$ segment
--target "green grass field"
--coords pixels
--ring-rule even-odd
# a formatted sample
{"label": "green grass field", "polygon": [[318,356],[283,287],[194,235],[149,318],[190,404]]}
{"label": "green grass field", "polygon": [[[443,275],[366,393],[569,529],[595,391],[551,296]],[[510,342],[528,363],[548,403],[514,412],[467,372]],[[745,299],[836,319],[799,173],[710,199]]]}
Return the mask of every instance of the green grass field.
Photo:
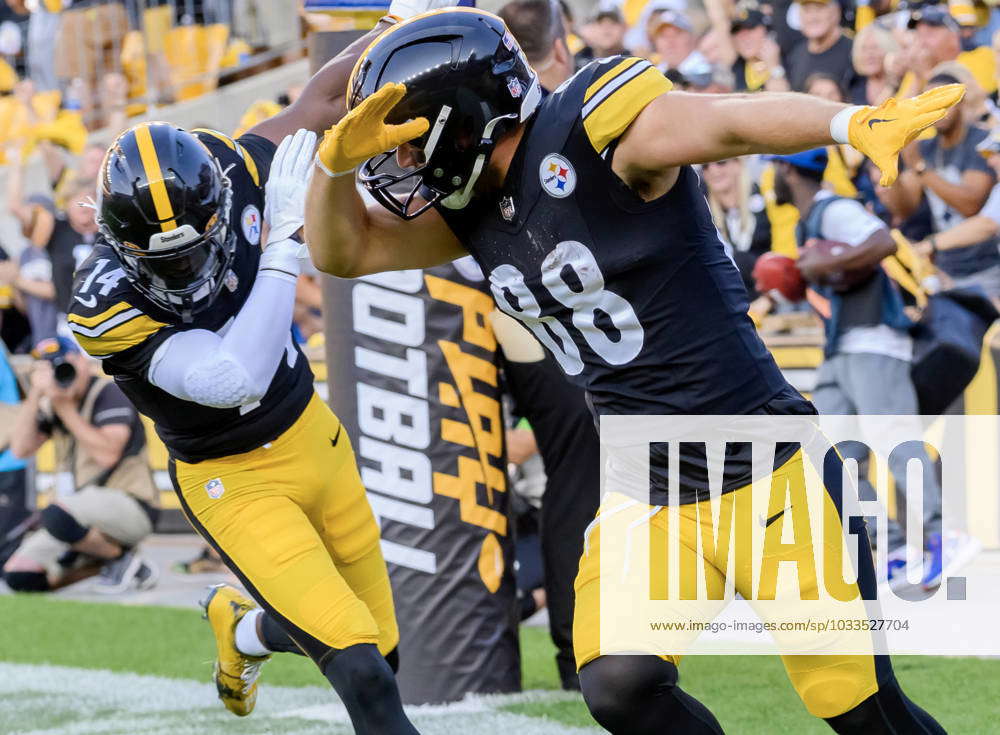
{"label": "green grass field", "polygon": [[[232,718],[216,704],[210,682],[213,641],[197,610],[80,603],[33,596],[0,596],[0,731],[1,735],[94,733],[132,735],[155,733],[347,733],[342,718],[316,710],[332,701],[325,682],[307,659],[288,655],[275,656],[263,671],[259,711],[245,721]],[[693,656],[685,660],[682,670],[684,688],[713,708],[728,733],[750,735],[780,733],[829,733],[825,725],[810,718],[794,694],[777,658]],[[486,704],[450,719],[447,708],[433,708],[416,719],[422,733],[506,733],[512,725],[522,734],[599,732],[578,696],[552,692],[557,686],[552,647],[545,630],[526,628],[522,630],[525,689],[544,691],[523,696],[488,698]],[[900,656],[895,662],[899,679],[910,696],[935,714],[950,733],[998,733],[997,701],[1000,661]]]}

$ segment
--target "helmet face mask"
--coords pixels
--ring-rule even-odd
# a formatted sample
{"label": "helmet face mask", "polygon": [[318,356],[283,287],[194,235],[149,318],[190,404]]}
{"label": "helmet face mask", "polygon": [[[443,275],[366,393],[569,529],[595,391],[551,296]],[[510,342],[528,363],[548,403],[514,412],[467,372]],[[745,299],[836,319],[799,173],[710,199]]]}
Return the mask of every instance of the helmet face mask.
{"label": "helmet face mask", "polygon": [[231,191],[229,180],[225,178],[222,208],[207,231],[200,235],[188,224],[166,235],[181,240],[181,244],[171,247],[142,250],[116,241],[105,226],[101,230],[117,254],[123,269],[134,287],[160,307],[183,318],[188,318],[210,306],[221,290],[235,254],[236,234],[230,227]]}
{"label": "helmet face mask", "polygon": [[233,195],[231,182],[218,161],[194,135],[166,123],[142,124],[124,133],[113,143],[102,167],[97,220],[100,233],[114,250],[130,284],[160,308],[187,321],[210,306],[226,283],[235,254],[237,235],[230,222]]}
{"label": "helmet face mask", "polygon": [[422,116],[431,123],[428,132],[409,146],[421,150],[424,160],[399,172],[392,152],[376,155],[360,166],[359,181],[380,204],[404,219],[412,219],[436,204],[459,210],[467,205],[499,139],[533,114],[542,96],[537,76],[500,19],[488,13],[461,7],[413,18],[386,31],[358,61],[352,78],[349,106],[354,107],[387,82],[404,82],[408,88],[405,96],[387,116],[386,123],[397,124]]}

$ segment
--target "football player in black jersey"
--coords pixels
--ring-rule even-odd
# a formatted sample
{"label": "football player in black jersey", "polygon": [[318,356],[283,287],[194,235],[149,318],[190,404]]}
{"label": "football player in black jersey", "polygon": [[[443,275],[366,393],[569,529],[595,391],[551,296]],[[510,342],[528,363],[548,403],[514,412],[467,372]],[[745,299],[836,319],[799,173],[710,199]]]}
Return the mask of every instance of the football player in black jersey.
{"label": "football player in black jersey", "polygon": [[[291,335],[306,187],[315,151],[316,133],[342,116],[347,73],[371,37],[357,42],[313,77],[296,104],[235,140],[211,130],[186,131],[167,123],[142,123],[116,137],[102,164],[96,209],[101,240],[77,273],[67,322],[81,345],[104,366],[141,412],[152,418],[170,454],[170,474],[186,516],[248,589],[253,601],[229,585],[213,587],[203,605],[217,641],[216,686],[224,705],[237,715],[249,715],[256,701],[258,672],[272,652],[283,651],[309,655],[336,689],[359,733],[416,734],[405,716],[394,677],[398,631],[379,532],[358,473],[350,441],[340,423],[314,391],[311,368]],[[390,17],[378,30],[399,20]]]}
{"label": "football player in black jersey", "polygon": [[[351,77],[348,114],[325,134],[307,202],[306,233],[313,260],[322,270],[343,277],[440,264],[471,252],[488,275],[499,308],[524,322],[588,396],[597,414],[810,414],[814,410],[784,379],[753,328],[740,275],[724,252],[691,164],[753,153],[782,153],[848,141],[880,166],[883,186],[896,179],[898,152],[964,96],[960,85],[939,88],[919,97],[872,107],[850,107],[799,94],[697,95],[674,92],[662,74],[641,58],[614,57],[593,62],[543,100],[535,73],[500,19],[480,11],[453,9],[418,16],[383,33],[360,58]],[[577,577],[574,643],[584,696],[594,716],[607,730],[624,735],[722,732],[710,710],[678,687],[677,656],[603,655],[599,633],[600,529],[593,531]],[[887,656],[783,656],[790,679],[808,710],[840,733],[942,733],[940,725],[901,693]],[[654,474],[652,498],[619,500],[615,511],[666,534],[665,495]],[[681,481],[681,544],[697,549],[697,512],[706,488]],[[791,445],[775,475],[802,476],[802,454]],[[871,558],[861,559],[858,586],[869,600],[875,592]],[[748,476],[739,475],[723,486],[727,503],[751,491]],[[839,514],[840,493],[829,489],[823,512]],[[378,203],[368,206],[355,189],[355,175]],[[720,584],[727,570],[707,557]],[[705,463],[703,456],[682,457],[681,466]],[[385,166],[394,155],[402,174]],[[745,593],[745,581],[736,576],[736,589]]]}

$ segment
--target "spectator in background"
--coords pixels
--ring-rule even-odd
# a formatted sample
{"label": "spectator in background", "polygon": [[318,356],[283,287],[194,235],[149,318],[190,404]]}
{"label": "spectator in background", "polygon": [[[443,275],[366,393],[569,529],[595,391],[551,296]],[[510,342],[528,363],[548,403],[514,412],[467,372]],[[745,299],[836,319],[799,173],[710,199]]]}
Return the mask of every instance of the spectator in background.
{"label": "spectator in background", "polygon": [[771,226],[765,210],[765,203],[757,184],[753,182],[742,158],[733,158],[721,161],[707,163],[702,168],[702,175],[707,191],[707,199],[713,219],[728,253],[738,267],[751,300],[757,296],[752,275],[757,258],[771,248]]}
{"label": "spectator in background", "polygon": [[856,80],[850,90],[852,104],[871,105],[878,105],[896,92],[896,85],[889,77],[886,61],[889,55],[899,54],[899,46],[891,32],[874,23],[863,28],[856,36],[853,43],[852,60]]}
{"label": "spectator in background", "polygon": [[78,179],[67,189],[68,197],[65,211],[57,215],[52,235],[45,248],[52,262],[53,283],[55,291],[55,304],[63,320],[71,297],[73,276],[77,267],[90,254],[97,236],[97,229],[92,202],[96,194],[96,181]]}
{"label": "spectator in background", "polygon": [[[963,220],[951,228],[935,233],[914,245],[916,250],[927,257],[940,256],[950,251],[978,245],[983,242],[995,241],[1000,232],[1000,183],[994,185],[986,202],[978,214]],[[977,145],[977,150],[982,154],[997,176],[1000,177],[1000,138],[995,133]],[[1000,295],[987,290],[987,294],[993,299],[995,304],[1000,304]]]}
{"label": "spectator in background", "polygon": [[547,0],[515,0],[504,5],[499,14],[516,39],[535,70],[544,89],[552,91],[563,81],[571,76],[575,70],[574,59],[567,46],[561,10],[558,5]]}
{"label": "spectator in background", "polygon": [[[16,289],[18,299],[29,322],[31,343],[35,344],[46,338],[55,337],[58,332],[59,316],[55,301],[55,290],[52,277],[52,263],[45,248],[55,224],[55,211],[50,201],[41,196],[29,197],[29,205],[33,212],[33,233],[22,231],[29,240],[29,245],[23,249],[18,262],[9,261],[2,270],[4,282]],[[34,242],[39,240],[43,241],[40,246]],[[50,233],[42,240],[44,232]]]}
{"label": "spectator in background", "polygon": [[777,44],[769,35],[769,20],[760,9],[753,7],[740,11],[732,21],[728,30],[717,29],[716,34],[723,39],[721,60],[731,67],[734,78],[734,90],[752,92],[764,89],[768,91],[788,91],[789,87],[785,69],[782,65],[780,49]]}
{"label": "spectator in background", "polygon": [[[824,181],[836,194],[850,198],[858,198],[860,193],[862,199],[867,200],[876,198],[869,180],[862,169],[865,160],[864,156],[848,145],[827,145],[828,163],[824,176]],[[846,92],[837,79],[825,73],[815,73],[806,80],[803,92],[835,102],[846,102]]]}
{"label": "spectator in background", "polygon": [[[988,136],[987,131],[968,125],[964,120],[962,107],[958,106],[934,125],[937,134],[933,139],[917,141],[903,150],[902,158],[906,167],[892,189],[882,195],[882,199],[897,218],[906,219],[916,212],[924,195],[929,201],[935,232],[945,231],[980,212],[996,181],[995,173],[976,149]],[[956,286],[979,285],[992,297],[1000,296],[1000,254],[996,237],[991,237],[976,244],[935,253],[935,264],[953,280]],[[939,74],[930,79],[929,88],[957,82],[956,77],[946,74]]]}
{"label": "spectator in background", "polygon": [[596,59],[619,55],[631,55],[624,45],[624,40],[627,28],[620,10],[615,6],[606,7],[602,5],[581,29],[581,35],[587,45],[576,54],[576,67],[581,67],[590,61]]}
{"label": "spectator in background", "polygon": [[786,60],[789,80],[792,90],[804,91],[806,80],[815,73],[824,73],[834,78],[844,87],[850,87],[853,82],[854,73],[852,63],[852,44],[841,26],[841,7],[836,0],[808,0],[799,4],[802,40],[791,49]]}
{"label": "spectator in background", "polygon": [[839,79],[834,76],[824,72],[818,72],[811,75],[804,81],[802,91],[808,94],[832,101],[837,102],[844,102],[846,95],[845,91],[841,84]]}
{"label": "spectator in background", "polygon": [[21,396],[17,381],[9,362],[9,356],[6,350],[0,345],[0,565],[6,563],[8,556],[14,549],[4,544],[3,539],[17,526],[25,521],[30,514],[27,503],[27,480],[26,473],[27,463],[14,455],[11,449],[11,430],[21,402]]}
{"label": "spectator in background", "polygon": [[59,35],[60,15],[62,8],[62,0],[37,0],[29,10],[26,0],[4,0],[13,12],[20,14],[30,13],[26,46],[28,75],[39,91],[56,90],[59,86],[55,64],[57,39]]}
{"label": "spectator in background", "polygon": [[[799,269],[816,294],[810,300],[825,322],[824,360],[818,371],[812,400],[821,415],[886,415],[907,416],[919,414],[917,397],[910,375],[912,353],[911,322],[905,314],[900,292],[878,264],[896,251],[896,245],[885,224],[856,201],[837,196],[821,187],[828,154],[821,148],[776,158],[775,192],[778,200],[794,204],[801,218]],[[925,475],[923,483],[923,529],[926,548],[937,555],[935,563],[925,566],[924,584],[930,588],[940,583],[941,545],[941,491],[934,478]],[[905,532],[898,521],[890,520],[886,542],[889,564],[887,572],[891,587],[906,584]],[[888,466],[896,482],[900,509],[906,509],[907,462],[919,458],[924,466],[932,465],[922,446],[914,452],[893,452]],[[866,466],[869,448],[860,442],[842,442],[842,454]],[[814,240],[829,240],[845,245],[839,251],[825,251],[813,246]],[[873,499],[876,493],[859,470],[859,482]],[[905,521],[905,510],[896,516]],[[936,564],[937,578],[930,576]]]}
{"label": "spectator in background", "polygon": [[66,151],[48,143],[38,145],[45,160],[56,206],[61,209],[66,208],[70,202],[70,191],[77,181],[96,181],[107,147],[101,143],[90,143],[85,147],[83,152],[75,161],[71,160]]}
{"label": "spectator in background", "polygon": [[917,76],[932,74],[934,67],[948,61],[957,61],[969,70],[980,87],[987,93],[996,92],[996,63],[991,49],[984,47],[963,51],[960,27],[950,13],[947,6],[935,5],[914,11],[907,26],[915,31],[915,42],[912,52],[914,56],[910,64]]}
{"label": "spectator in background", "polygon": [[18,220],[25,244],[18,257],[0,262],[0,282],[15,290],[15,301],[27,318],[30,332],[30,344],[35,344],[46,338],[56,336],[58,320],[52,276],[52,264],[46,248],[54,233],[56,222],[56,207],[46,195],[34,195],[24,200],[22,192],[24,167],[18,150],[9,150],[7,155],[11,163],[7,168],[7,186],[6,197],[8,212]]}
{"label": "spectator in background", "polygon": [[10,445],[16,457],[31,458],[48,438],[55,440],[57,460],[73,473],[74,492],[61,495],[40,513],[41,528],[27,537],[4,566],[4,579],[14,591],[51,591],[102,572],[101,592],[122,592],[132,585],[151,586],[156,581],[156,569],[138,555],[134,548],[152,532],[158,511],[158,493],[148,466],[145,433],[138,413],[114,382],[92,376],[90,363],[70,339],[47,339],[36,347],[28,394],[15,418]]}
{"label": "spectator in background", "polygon": [[102,123],[100,84],[107,74],[120,74],[122,70],[121,53],[129,27],[128,17],[123,4],[117,0],[72,0],[62,12],[55,54],[56,75],[64,86],[79,79],[81,86],[74,103],[79,105],[88,128],[96,128]]}
{"label": "spectator in background", "polygon": [[711,73],[711,65],[704,55],[697,50],[698,40],[695,34],[693,25],[689,17],[680,11],[668,9],[651,15],[648,27],[650,43],[658,57],[659,67],[664,72],[674,70],[687,77],[696,74]]}

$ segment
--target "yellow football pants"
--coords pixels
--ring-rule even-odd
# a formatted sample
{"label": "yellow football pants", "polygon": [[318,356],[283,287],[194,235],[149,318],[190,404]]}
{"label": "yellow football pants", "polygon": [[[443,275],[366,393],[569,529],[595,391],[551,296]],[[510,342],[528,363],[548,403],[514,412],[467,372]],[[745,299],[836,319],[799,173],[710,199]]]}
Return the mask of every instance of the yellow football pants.
{"label": "yellow football pants", "polygon": [[199,533],[216,549],[258,602],[275,615],[296,642],[308,655],[318,659],[329,648],[342,649],[355,644],[376,644],[384,655],[397,646],[399,636],[388,575],[380,546],[380,534],[360,479],[351,444],[339,421],[321,399],[315,395],[296,423],[272,443],[242,454],[190,464],[173,459],[171,473],[184,510]]}
{"label": "yellow football pants", "polygon": [[[879,690],[874,655],[785,655],[782,659],[791,682],[810,713],[818,717],[829,718],[848,711]],[[600,618],[601,610],[600,582],[601,570],[600,524],[598,522],[589,535],[575,584],[576,593],[573,638],[578,669],[601,655],[616,652],[601,650]],[[699,524],[711,523],[711,506],[705,502],[680,506],[678,531],[682,553],[694,554],[705,561],[707,589],[719,591],[725,587],[728,559],[710,559],[698,545]],[[613,492],[602,503],[597,518],[613,509],[618,523],[645,528],[644,518],[649,518],[649,545],[667,548],[668,514],[666,509],[656,513],[652,507]],[[802,453],[800,452],[773,473],[774,479],[800,484],[804,494],[804,473]],[[753,599],[751,567],[736,564],[734,588],[747,599]],[[840,512],[827,493],[823,499],[820,522],[828,522],[837,529],[841,529]],[[722,496],[720,517],[728,516],[735,504],[748,500],[738,495],[752,493],[749,485]],[[645,649],[640,637],[619,652],[637,653]],[[764,529],[754,523],[761,533],[781,533],[779,522]],[[801,505],[791,505],[787,515],[811,512]],[[784,547],[782,555],[796,556],[802,549]],[[672,654],[660,657],[677,665],[682,657]],[[805,588],[818,586],[817,579],[805,580]],[[697,596],[689,590],[687,600]],[[782,509],[769,510],[770,516]],[[638,571],[643,565],[633,565]]]}

